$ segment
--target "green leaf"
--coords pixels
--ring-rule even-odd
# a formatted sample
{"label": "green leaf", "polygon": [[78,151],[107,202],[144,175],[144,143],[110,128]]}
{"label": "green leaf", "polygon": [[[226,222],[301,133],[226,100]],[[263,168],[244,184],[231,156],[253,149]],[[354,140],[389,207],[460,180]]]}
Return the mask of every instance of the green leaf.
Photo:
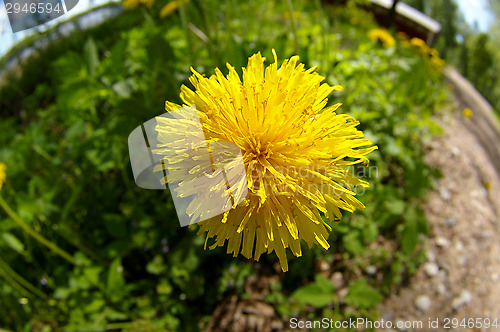
{"label": "green leaf", "polygon": [[9,233],[3,233],[2,235],[2,239],[7,245],[8,246],[14,250],[19,253],[23,253],[24,249],[24,246],[22,242],[16,237],[13,234]]}
{"label": "green leaf", "polygon": [[378,235],[378,230],[377,225],[373,222],[369,222],[362,228],[362,232],[364,240],[369,243],[374,242]]}
{"label": "green leaf", "polygon": [[321,275],[316,275],[315,282],[309,284],[298,289],[292,294],[292,298],[297,301],[303,304],[308,304],[313,306],[317,308],[321,308],[327,305],[333,301],[335,292],[335,288],[329,280],[325,277]]}
{"label": "green leaf", "polygon": [[150,274],[158,275],[165,271],[166,269],[162,256],[158,255],[156,255],[152,261],[147,264],[146,268],[147,272],[152,273]]}
{"label": "green leaf", "polygon": [[346,249],[350,252],[354,254],[358,254],[363,252],[364,251],[364,247],[361,240],[361,235],[359,231],[355,229],[343,237],[343,243]]}
{"label": "green leaf", "polygon": [[345,299],[345,303],[359,308],[369,308],[373,306],[382,301],[382,297],[378,291],[374,288],[368,285],[365,278],[361,278],[353,282],[349,287],[349,291]]}
{"label": "green leaf", "polygon": [[95,74],[97,69],[99,65],[99,61],[97,48],[93,38],[88,38],[84,45],[84,55],[86,59],[87,63],[88,72],[93,76]]}
{"label": "green leaf", "polygon": [[418,227],[417,215],[414,208],[408,210],[405,214],[405,225],[401,237],[401,244],[403,251],[406,255],[411,255],[414,251],[418,243],[418,234],[419,236]]}
{"label": "green leaf", "polygon": [[121,263],[121,259],[117,257],[111,264],[109,268],[108,274],[107,285],[107,292],[110,297],[115,301],[120,300],[125,295],[124,288],[125,284],[125,280],[123,274],[123,267]]}

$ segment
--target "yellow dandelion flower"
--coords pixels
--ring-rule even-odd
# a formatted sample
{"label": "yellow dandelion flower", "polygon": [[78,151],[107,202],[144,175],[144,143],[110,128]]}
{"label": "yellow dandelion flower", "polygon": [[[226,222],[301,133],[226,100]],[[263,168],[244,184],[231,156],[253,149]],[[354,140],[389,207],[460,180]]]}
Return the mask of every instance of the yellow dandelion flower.
{"label": "yellow dandelion flower", "polygon": [[442,59],[437,56],[431,56],[430,61],[432,66],[438,69],[440,69],[444,66],[446,62]]}
{"label": "yellow dandelion flower", "polygon": [[418,50],[423,54],[429,54],[429,48],[424,40],[421,39],[416,37],[412,37],[410,41],[410,45],[414,47]]}
{"label": "yellow dandelion flower", "polygon": [[463,116],[467,118],[471,118],[473,117],[473,113],[471,109],[469,108],[465,108],[463,111]]}
{"label": "yellow dandelion flower", "polygon": [[125,9],[129,9],[134,8],[140,5],[143,5],[147,7],[147,8],[151,8],[154,4],[154,0],[124,0],[123,2],[123,6]]}
{"label": "yellow dandelion flower", "polygon": [[[265,252],[276,252],[283,271],[288,271],[286,247],[296,256],[301,256],[300,238],[311,247],[314,243],[328,250],[330,224],[322,218],[322,214],[331,221],[338,221],[341,217],[340,209],[352,212],[357,208],[362,210],[365,206],[355,198],[354,186],[369,187],[368,183],[350,173],[346,166],[369,162],[365,155],[378,148],[355,127],[360,123],[348,115],[335,113],[340,103],[327,107],[327,96],[332,92],[342,90],[341,86],[330,86],[323,82],[325,78],[315,72],[316,67],[306,70],[297,56],[285,60],[278,69],[277,57],[273,49],[274,63],[264,68],[265,58],[258,53],[250,57],[241,80],[234,67],[227,64],[229,72],[226,76],[216,67],[214,75],[208,78],[192,69],[193,75],[189,78],[194,90],[182,85],[180,96],[186,107],[196,106],[204,137],[208,143],[231,144],[241,150],[244,180],[230,188],[236,203],[222,214],[199,222],[199,235],[207,233],[205,248],[210,237],[215,239],[210,249],[227,244],[227,252],[236,257],[240,252],[244,257],[258,259]],[[186,117],[178,116],[178,122],[182,127],[169,125],[159,117],[157,127],[159,146],[181,143],[189,134],[187,128],[196,124]],[[203,214],[202,205],[186,207],[193,220]],[[175,113],[182,106],[166,101],[167,114]],[[188,153],[179,153],[170,159],[179,165]],[[184,188],[183,196],[201,194],[194,188]],[[188,176],[199,171],[199,165],[188,165],[193,168],[183,173]],[[212,188],[209,195],[215,193],[224,188]],[[247,192],[245,197],[235,198],[241,192]]]}
{"label": "yellow dandelion flower", "polygon": [[0,190],[1,190],[4,183],[5,183],[6,177],[6,164],[0,162]]}
{"label": "yellow dandelion flower", "polygon": [[373,29],[369,31],[368,36],[372,41],[377,42],[381,42],[383,46],[387,48],[391,48],[395,46],[396,42],[392,35],[386,29],[378,28],[377,29]]}
{"label": "yellow dandelion flower", "polygon": [[436,57],[439,58],[439,54],[438,50],[437,50],[434,48],[429,48],[429,53],[432,57]]}
{"label": "yellow dandelion flower", "polygon": [[166,17],[173,13],[174,12],[181,6],[189,2],[189,0],[180,0],[176,1],[173,1],[164,6],[160,11],[159,16],[162,18]]}
{"label": "yellow dandelion flower", "polygon": [[127,9],[134,8],[138,6],[140,2],[140,0],[124,0],[123,3],[123,7]]}

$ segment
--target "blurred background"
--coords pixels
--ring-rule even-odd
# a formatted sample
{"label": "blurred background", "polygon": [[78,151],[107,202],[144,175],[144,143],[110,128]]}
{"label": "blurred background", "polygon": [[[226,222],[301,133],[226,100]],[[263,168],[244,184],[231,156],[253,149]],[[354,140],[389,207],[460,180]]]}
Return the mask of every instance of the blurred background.
{"label": "blurred background", "polygon": [[[0,162],[6,165],[6,180],[0,192],[0,331],[267,331],[290,330],[290,320],[355,319],[402,321],[473,317],[500,317],[499,209],[499,137],[500,84],[497,73],[500,56],[500,4],[494,0],[386,0],[285,0],[166,0],[80,1],[73,9],[53,21],[13,34],[4,4],[0,5]],[[144,122],[164,112],[164,100],[180,103],[180,85],[189,85],[190,67],[209,76],[217,66],[225,73],[227,61],[240,73],[250,55],[260,52],[271,62],[274,48],[280,61],[296,54],[308,68],[314,66],[330,85],[341,84],[346,90],[332,94],[329,103],[343,102],[339,112],[355,116],[364,132],[380,149],[370,154],[370,166],[350,170],[370,182],[370,188],[357,194],[367,209],[353,214],[347,212],[329,235],[330,250],[304,246],[302,258],[289,257],[289,272],[282,273],[275,254],[265,255],[257,262],[225,254],[225,248],[203,251],[204,236],[196,236],[197,227],[180,228],[169,192],[138,189],[133,180],[127,145],[128,133]],[[476,328],[466,325],[456,325],[457,330]],[[414,326],[385,330],[416,330]]]}

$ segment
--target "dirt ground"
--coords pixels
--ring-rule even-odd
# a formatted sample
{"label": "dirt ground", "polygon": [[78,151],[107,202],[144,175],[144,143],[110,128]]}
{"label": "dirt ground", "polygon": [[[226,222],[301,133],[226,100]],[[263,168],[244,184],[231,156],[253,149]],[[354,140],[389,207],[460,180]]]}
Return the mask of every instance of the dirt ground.
{"label": "dirt ground", "polygon": [[[455,331],[490,331],[500,330],[500,184],[497,161],[492,148],[500,146],[500,140],[488,141],[489,130],[478,128],[478,123],[488,124],[482,107],[472,107],[472,118],[464,117],[462,110],[469,105],[466,98],[462,98],[463,91],[456,91],[455,110],[452,114],[441,114],[437,120],[445,131],[443,136],[435,139],[428,144],[427,163],[440,169],[443,175],[437,182],[436,188],[428,194],[425,210],[432,231],[427,243],[427,260],[411,279],[408,287],[402,289],[382,303],[379,308],[382,318],[394,322],[401,321],[409,326],[413,325],[412,321],[422,321],[422,328],[385,329],[392,331],[445,331],[446,318],[450,319],[457,318],[458,326]],[[472,328],[460,326],[463,318],[483,318],[498,319],[498,328]],[[439,318],[438,329],[429,328],[429,318],[432,322]]]}

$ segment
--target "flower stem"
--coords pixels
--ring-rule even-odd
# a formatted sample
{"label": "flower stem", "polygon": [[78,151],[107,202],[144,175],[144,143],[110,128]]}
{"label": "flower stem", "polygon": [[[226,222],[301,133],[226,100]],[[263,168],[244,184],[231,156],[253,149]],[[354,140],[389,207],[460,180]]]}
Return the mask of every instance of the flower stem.
{"label": "flower stem", "polygon": [[295,53],[299,54],[299,45],[298,41],[296,24],[294,16],[294,9],[291,0],[287,0],[288,9],[290,14],[290,19],[292,31],[294,48]]}
{"label": "flower stem", "polygon": [[190,62],[191,66],[195,67],[194,65],[195,63],[193,46],[191,36],[188,27],[188,20],[185,5],[180,5],[179,10],[181,20],[181,24],[185,34],[188,47]]}
{"label": "flower stem", "polygon": [[0,195],[0,205],[9,216],[26,232],[41,244],[45,246],[55,253],[57,254],[72,264],[76,265],[76,261],[72,256],[62,249],[41,235],[21,219],[8,205]]}
{"label": "flower stem", "polygon": [[43,299],[47,299],[47,295],[26,280],[20,275],[16,272],[0,257],[0,272],[13,288],[15,288],[24,296],[27,290],[28,291],[37,296]]}

